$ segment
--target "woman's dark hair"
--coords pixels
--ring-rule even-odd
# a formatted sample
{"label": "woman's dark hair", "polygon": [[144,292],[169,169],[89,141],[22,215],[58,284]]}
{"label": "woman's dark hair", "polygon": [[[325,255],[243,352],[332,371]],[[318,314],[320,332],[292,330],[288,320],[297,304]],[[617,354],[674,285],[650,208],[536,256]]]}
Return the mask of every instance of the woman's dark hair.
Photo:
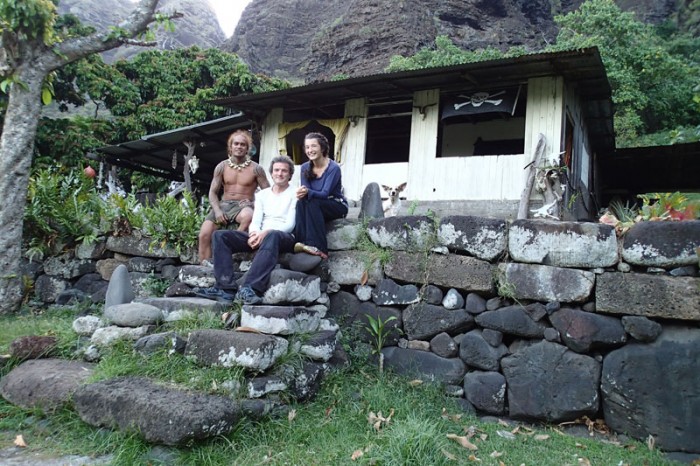
{"label": "woman's dark hair", "polygon": [[[328,140],[324,134],[316,132],[311,132],[306,135],[304,139],[306,140],[313,139],[317,140],[321,147],[322,153],[324,157],[328,157],[330,150],[330,145]],[[304,171],[304,175],[310,180],[317,178],[312,169],[312,164],[310,164],[308,169]]]}

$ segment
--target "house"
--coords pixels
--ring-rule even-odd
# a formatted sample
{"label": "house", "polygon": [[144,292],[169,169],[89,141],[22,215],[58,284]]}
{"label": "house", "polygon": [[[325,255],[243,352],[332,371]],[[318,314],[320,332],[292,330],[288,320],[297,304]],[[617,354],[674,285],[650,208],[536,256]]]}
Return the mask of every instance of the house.
{"label": "house", "polygon": [[596,163],[598,158],[614,151],[613,112],[610,87],[598,50],[591,49],[545,53],[437,68],[391,73],[313,84],[267,93],[240,95],[218,99],[214,103],[242,111],[260,133],[260,162],[265,166],[277,154],[288,154],[299,164],[303,162],[303,136],[310,131],[321,131],[329,137],[334,159],[341,164],[346,195],[349,199],[358,200],[369,182],[392,185],[408,182],[406,199],[441,202],[465,201],[501,209],[501,216],[513,219],[525,184],[525,168],[532,163],[534,148],[540,134],[544,135],[544,160],[541,164],[557,172],[563,187],[562,204],[569,207],[568,218],[591,219],[598,212]]}

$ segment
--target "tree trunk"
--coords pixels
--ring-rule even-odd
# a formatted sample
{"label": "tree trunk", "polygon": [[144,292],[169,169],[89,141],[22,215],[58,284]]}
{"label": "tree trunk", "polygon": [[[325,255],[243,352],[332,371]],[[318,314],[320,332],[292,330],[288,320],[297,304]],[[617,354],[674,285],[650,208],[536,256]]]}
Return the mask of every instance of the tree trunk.
{"label": "tree trunk", "polygon": [[19,77],[23,83],[29,86],[27,90],[16,84],[11,87],[0,143],[0,196],[3,204],[0,213],[0,271],[0,315],[16,311],[21,304],[23,296],[22,283],[22,275],[20,271],[23,231],[23,219],[37,125],[41,110],[41,96],[42,84],[45,74],[35,69],[30,71],[25,70]]}

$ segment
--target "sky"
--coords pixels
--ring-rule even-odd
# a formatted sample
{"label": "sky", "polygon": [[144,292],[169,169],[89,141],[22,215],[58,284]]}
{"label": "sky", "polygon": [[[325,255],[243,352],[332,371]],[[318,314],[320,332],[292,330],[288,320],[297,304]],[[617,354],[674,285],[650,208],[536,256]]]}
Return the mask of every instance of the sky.
{"label": "sky", "polygon": [[[244,9],[251,0],[207,0],[216,12],[219,23],[225,35],[229,38],[233,33],[236,25]],[[129,0],[133,3],[138,0]]]}
{"label": "sky", "polygon": [[224,33],[227,37],[231,36],[240,17],[243,10],[251,0],[208,0],[216,12],[219,22]]}

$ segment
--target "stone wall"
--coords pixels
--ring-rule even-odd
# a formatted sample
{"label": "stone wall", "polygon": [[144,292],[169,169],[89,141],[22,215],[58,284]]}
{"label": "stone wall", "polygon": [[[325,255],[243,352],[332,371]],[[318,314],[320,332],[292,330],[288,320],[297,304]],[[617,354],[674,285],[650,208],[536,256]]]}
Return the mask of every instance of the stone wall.
{"label": "stone wall", "polygon": [[[385,367],[407,375],[439,381],[469,410],[527,420],[539,420],[556,423],[584,417],[603,418],[612,429],[643,439],[653,436],[660,449],[700,453],[700,285],[698,274],[700,221],[639,223],[618,240],[614,228],[604,224],[529,220],[507,221],[467,216],[451,216],[437,220],[424,215],[371,220],[366,226],[353,220],[338,220],[329,225],[330,258],[307,274],[282,270],[272,277],[277,285],[290,280],[312,286],[317,302],[307,296],[299,297],[304,305],[325,304],[329,314],[358,345],[374,341],[367,330],[368,316],[387,322],[387,339],[382,351]],[[145,294],[138,284],[154,276],[173,280],[170,296],[186,296],[192,286],[209,286],[214,282],[210,269],[186,264],[189,260],[173,251],[153,250],[145,239],[112,238],[97,245],[45,261],[42,273],[35,270],[37,297],[44,302],[89,298],[97,302],[104,300],[106,281],[117,263],[127,264],[138,296]],[[299,290],[277,286],[265,296],[265,305],[298,304]],[[243,274],[250,256],[234,256]]]}

